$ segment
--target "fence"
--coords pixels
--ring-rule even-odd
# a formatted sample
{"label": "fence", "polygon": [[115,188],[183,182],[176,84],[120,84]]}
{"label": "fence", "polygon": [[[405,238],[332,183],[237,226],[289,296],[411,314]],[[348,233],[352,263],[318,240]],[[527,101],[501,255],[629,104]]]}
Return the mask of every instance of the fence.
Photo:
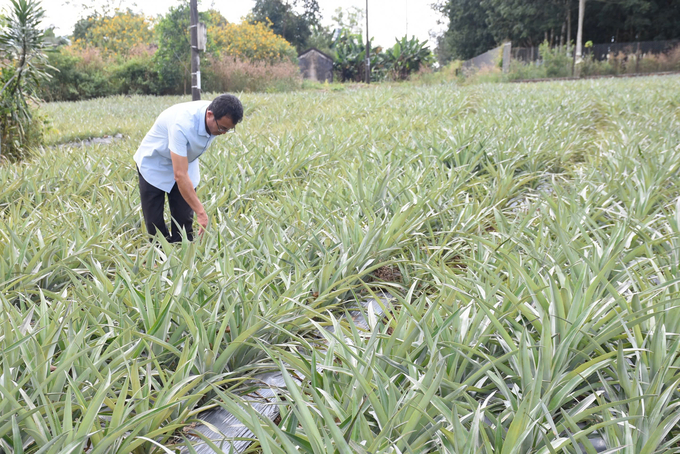
{"label": "fence", "polygon": [[[667,41],[649,41],[625,43],[613,43],[597,44],[591,47],[583,47],[583,56],[592,55],[593,59],[599,61],[606,61],[610,58],[618,54],[633,55],[657,55],[667,53],[676,47],[680,45],[680,40],[671,40]],[[527,63],[532,63],[541,60],[538,47],[529,47],[523,48],[517,47],[513,47],[511,52],[513,60],[517,60]]]}
{"label": "fence", "polygon": [[532,63],[540,60],[539,47],[526,47],[522,48],[518,47],[513,47],[511,52],[511,56],[513,60],[517,60],[526,63]]}
{"label": "fence", "polygon": [[594,60],[602,61],[606,61],[610,56],[614,56],[620,53],[627,55],[647,55],[651,54],[656,55],[668,52],[680,44],[680,40],[671,40],[669,41],[651,41],[628,43],[616,43],[600,44],[584,49],[584,55],[592,55]]}

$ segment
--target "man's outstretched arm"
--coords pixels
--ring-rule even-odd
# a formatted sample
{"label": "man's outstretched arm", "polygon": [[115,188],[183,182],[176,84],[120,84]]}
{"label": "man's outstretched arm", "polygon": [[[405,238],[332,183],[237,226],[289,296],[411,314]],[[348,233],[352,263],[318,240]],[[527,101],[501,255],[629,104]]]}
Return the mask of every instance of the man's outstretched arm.
{"label": "man's outstretched arm", "polygon": [[208,217],[201,202],[198,198],[193,185],[188,174],[188,159],[171,151],[171,157],[173,166],[174,176],[176,182],[181,195],[187,203],[197,215],[197,221],[201,227],[199,231],[199,235],[203,233],[203,230],[207,228],[208,222]]}

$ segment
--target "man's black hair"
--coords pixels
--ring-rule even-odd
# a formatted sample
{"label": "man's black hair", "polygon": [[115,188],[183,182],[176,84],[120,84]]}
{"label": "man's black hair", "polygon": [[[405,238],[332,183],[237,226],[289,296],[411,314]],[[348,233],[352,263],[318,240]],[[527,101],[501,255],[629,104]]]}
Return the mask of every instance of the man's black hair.
{"label": "man's black hair", "polygon": [[208,108],[213,113],[216,120],[218,120],[225,116],[229,117],[235,125],[241,121],[243,117],[243,108],[242,104],[238,98],[231,94],[222,94],[213,99]]}

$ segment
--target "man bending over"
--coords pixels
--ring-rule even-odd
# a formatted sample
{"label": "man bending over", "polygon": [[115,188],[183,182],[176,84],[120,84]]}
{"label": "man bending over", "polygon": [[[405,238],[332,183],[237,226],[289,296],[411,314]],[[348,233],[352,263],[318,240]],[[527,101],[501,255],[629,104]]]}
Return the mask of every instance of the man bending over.
{"label": "man bending over", "polygon": [[[216,136],[234,131],[235,126],[243,119],[243,108],[239,99],[232,94],[223,94],[210,101],[197,101],[177,104],[162,112],[142,141],[134,157],[138,171],[141,203],[147,231],[152,237],[158,231],[170,242],[179,242],[182,238],[182,229],[190,242],[193,238],[193,217],[196,212],[200,235],[208,224],[208,217],[202,204],[198,198],[195,189],[200,181],[199,158],[208,148]],[[171,216],[170,235],[163,216],[166,194],[168,199]]]}

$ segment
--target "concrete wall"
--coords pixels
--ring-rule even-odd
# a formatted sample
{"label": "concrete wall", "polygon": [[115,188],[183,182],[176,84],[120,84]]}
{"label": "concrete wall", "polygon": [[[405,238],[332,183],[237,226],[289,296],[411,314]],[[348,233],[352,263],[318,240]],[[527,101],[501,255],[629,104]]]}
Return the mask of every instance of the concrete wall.
{"label": "concrete wall", "polygon": [[320,52],[314,49],[313,49],[299,56],[299,66],[304,79],[313,80],[319,82],[333,82],[333,61]]}
{"label": "concrete wall", "polygon": [[484,68],[496,68],[502,57],[503,65],[503,73],[508,71],[511,58],[511,43],[507,42],[500,46],[475,57],[463,63],[462,69],[467,72],[475,72]]}

